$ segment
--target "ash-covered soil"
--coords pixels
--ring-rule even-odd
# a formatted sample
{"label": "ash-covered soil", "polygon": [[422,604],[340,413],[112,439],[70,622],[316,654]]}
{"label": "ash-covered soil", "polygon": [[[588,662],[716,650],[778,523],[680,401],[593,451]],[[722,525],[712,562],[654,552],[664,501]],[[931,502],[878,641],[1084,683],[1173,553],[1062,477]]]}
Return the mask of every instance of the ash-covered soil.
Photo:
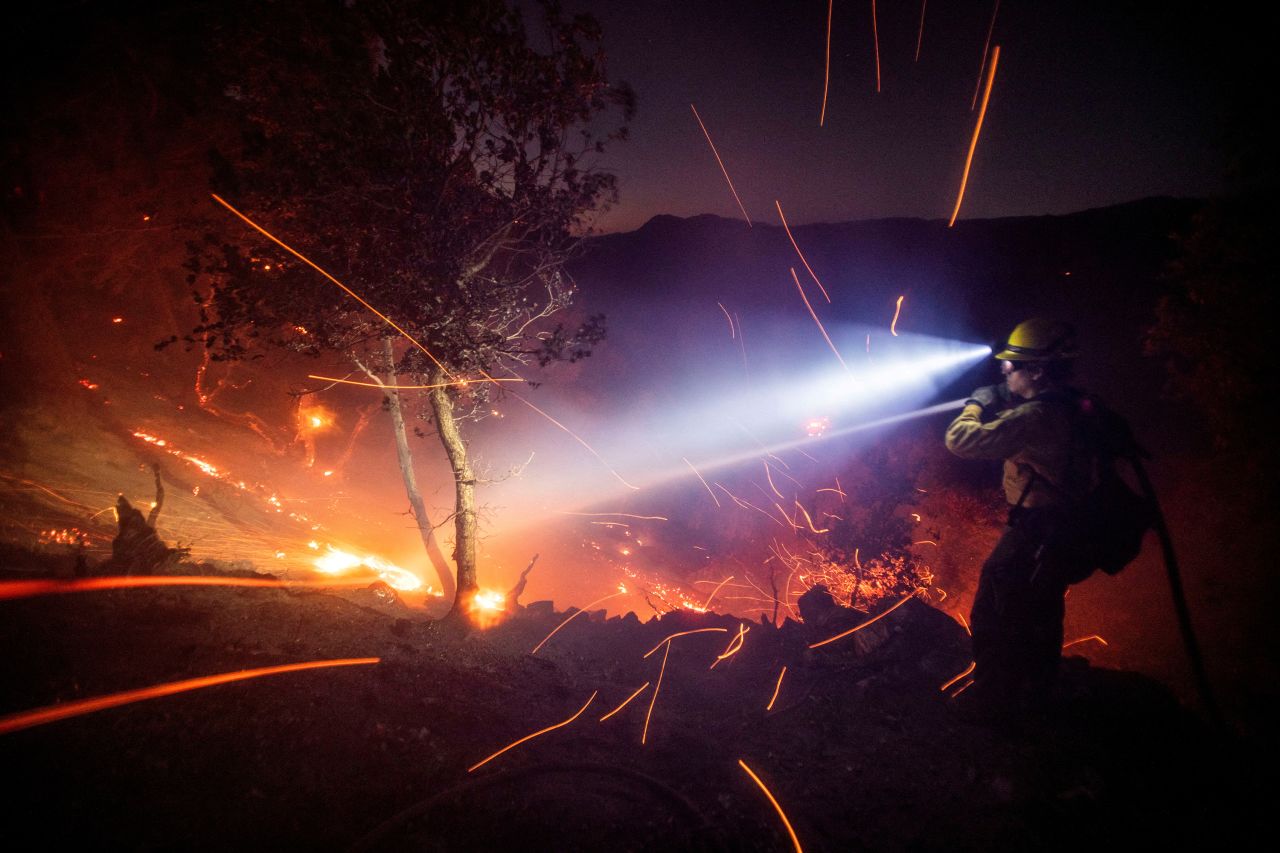
{"label": "ash-covered soil", "polygon": [[[815,650],[808,645],[835,632],[831,627],[750,625],[739,652],[711,667],[739,632],[740,619],[678,612],[650,622],[583,613],[533,655],[529,653],[567,614],[534,603],[484,631],[428,621],[381,586],[347,592],[208,587],[117,590],[0,601],[0,715],[217,673],[322,659],[379,657],[378,664],[291,672],[166,696],[0,735],[7,849],[94,849],[785,850],[793,847],[777,811],[738,762],[754,770],[778,799],[805,850],[1089,849],[1247,843],[1263,820],[1257,758],[1232,737],[1217,734],[1154,682],[1136,674],[1095,669],[1079,658],[1068,658],[1060,703],[1047,714],[996,727],[965,722],[950,711],[939,687],[969,663],[964,628],[922,602],[912,601],[860,632]],[[574,721],[513,748],[473,771],[471,766],[521,737],[569,719],[587,704]],[[723,628],[682,636],[645,658],[670,633]],[[647,681],[651,685],[619,712],[600,721]]]}

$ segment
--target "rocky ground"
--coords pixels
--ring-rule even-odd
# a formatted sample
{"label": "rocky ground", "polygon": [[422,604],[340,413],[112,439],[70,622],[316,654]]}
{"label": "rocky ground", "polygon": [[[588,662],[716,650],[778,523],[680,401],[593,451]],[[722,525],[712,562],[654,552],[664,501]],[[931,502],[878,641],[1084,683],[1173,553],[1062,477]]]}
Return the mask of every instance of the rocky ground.
{"label": "rocky ground", "polygon": [[[738,653],[715,664],[745,624],[727,615],[678,613],[648,622],[583,613],[532,655],[531,650],[568,615],[536,602],[483,631],[427,620],[380,586],[342,591],[193,587],[100,591],[0,600],[0,716],[165,682],[302,661],[376,657],[376,664],[293,672],[183,692],[0,735],[0,764],[10,782],[4,818],[9,849],[76,847],[154,849],[243,848],[485,850],[788,849],[793,845],[775,807],[738,762],[745,762],[773,792],[805,850],[1080,849],[1242,843],[1257,838],[1267,789],[1249,745],[1212,730],[1157,683],[1135,674],[1091,668],[1082,658],[1068,658],[1060,703],[1049,713],[1001,726],[971,724],[951,713],[939,687],[969,663],[964,628],[922,602],[912,601],[864,630],[816,650],[808,647],[837,626],[749,624]],[[48,573],[38,558],[6,554],[6,581]],[[513,748],[471,772],[469,768],[521,737],[571,718],[575,720]],[[600,720],[646,682],[651,685],[614,716]],[[698,630],[664,646],[643,656],[674,632]]]}

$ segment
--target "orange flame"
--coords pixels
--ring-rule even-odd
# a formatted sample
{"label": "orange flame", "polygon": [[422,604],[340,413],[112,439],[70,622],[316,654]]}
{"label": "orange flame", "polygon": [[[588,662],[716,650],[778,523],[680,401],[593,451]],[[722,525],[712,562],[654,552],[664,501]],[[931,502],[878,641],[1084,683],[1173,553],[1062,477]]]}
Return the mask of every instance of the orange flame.
{"label": "orange flame", "polygon": [[568,725],[578,718],[596,698],[598,691],[594,691],[583,707],[568,719],[530,734],[518,740],[499,750],[476,764],[468,768],[468,773],[472,772],[511,749],[543,734]]}
{"label": "orange flame", "polygon": [[407,570],[374,556],[360,557],[335,548],[330,545],[327,549],[327,553],[314,559],[316,569],[326,574],[335,575],[343,574],[359,567],[369,568],[382,580],[395,589],[403,591],[417,590],[423,586],[421,578]]}
{"label": "orange flame", "polygon": [[241,680],[305,670],[332,667],[376,664],[381,661],[378,657],[336,659],[274,666],[226,673],[189,679],[77,701],[67,702],[30,711],[0,717],[0,735],[94,712],[150,699]]}
{"label": "orange flame", "polygon": [[891,322],[891,334],[894,336],[898,336],[896,329],[896,324],[899,318],[902,305],[904,299],[904,295],[900,295],[897,300],[894,317]]}
{"label": "orange flame", "polygon": [[499,621],[505,612],[506,604],[506,596],[502,593],[492,590],[480,590],[473,595],[468,606],[472,619],[479,627],[486,628],[491,627]]}

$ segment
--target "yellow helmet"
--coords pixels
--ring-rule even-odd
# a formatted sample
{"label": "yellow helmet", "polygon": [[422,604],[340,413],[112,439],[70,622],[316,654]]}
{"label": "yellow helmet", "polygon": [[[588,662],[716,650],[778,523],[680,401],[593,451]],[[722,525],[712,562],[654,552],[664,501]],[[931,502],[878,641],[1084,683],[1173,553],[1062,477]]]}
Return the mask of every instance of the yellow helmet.
{"label": "yellow helmet", "polygon": [[1019,324],[1011,333],[1004,349],[994,355],[995,359],[1024,362],[1044,362],[1071,359],[1078,356],[1075,329],[1070,323],[1042,318],[1034,318]]}

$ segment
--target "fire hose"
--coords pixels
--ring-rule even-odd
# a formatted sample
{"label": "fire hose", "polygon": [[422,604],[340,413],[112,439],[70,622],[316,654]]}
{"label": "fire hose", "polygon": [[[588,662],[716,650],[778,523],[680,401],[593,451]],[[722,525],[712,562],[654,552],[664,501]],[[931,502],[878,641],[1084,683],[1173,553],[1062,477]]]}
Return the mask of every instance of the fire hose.
{"label": "fire hose", "polygon": [[1131,464],[1143,495],[1149,502],[1153,512],[1152,528],[1160,542],[1167,577],[1184,646],[1188,656],[1197,690],[1203,709],[1210,722],[1220,729],[1225,730],[1226,726],[1209,680],[1200,646],[1192,625],[1190,611],[1185,597],[1179,564],[1165,517],[1152,484],[1138,454],[1134,454],[1127,459]]}

